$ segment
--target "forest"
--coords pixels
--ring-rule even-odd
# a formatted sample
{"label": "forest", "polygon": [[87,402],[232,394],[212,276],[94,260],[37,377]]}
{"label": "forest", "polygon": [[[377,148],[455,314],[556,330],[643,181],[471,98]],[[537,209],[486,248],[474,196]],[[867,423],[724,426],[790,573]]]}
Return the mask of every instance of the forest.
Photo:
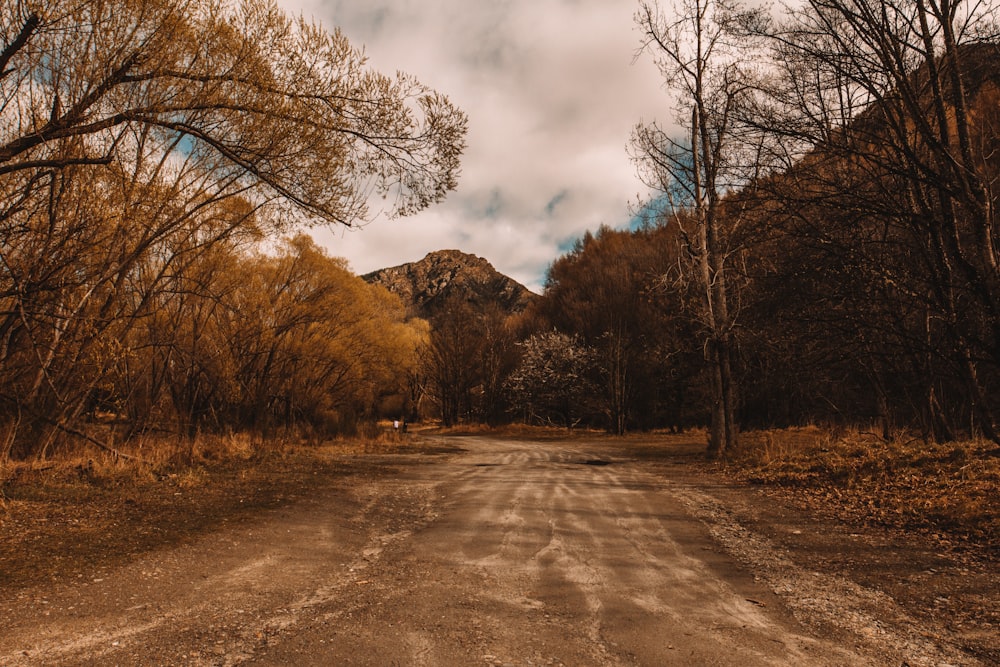
{"label": "forest", "polygon": [[124,442],[165,434],[193,440],[201,432],[270,432],[276,423],[306,425],[333,433],[353,429],[380,391],[401,385],[426,330],[421,322],[405,322],[399,301],[363,282],[295,229],[304,223],[355,226],[370,218],[369,203],[375,197],[391,215],[406,215],[439,201],[455,187],[467,120],[445,97],[403,74],[388,77],[368,68],[364,55],[340,34],[288,16],[269,0],[221,3],[192,0],[13,0],[0,3],[0,404],[0,459],[38,459],[79,444],[117,452]]}
{"label": "forest", "polygon": [[655,193],[634,229],[595,229],[550,266],[543,294],[521,313],[498,308],[480,294],[450,301],[425,319],[414,317],[396,296],[355,276],[292,223],[357,226],[368,219],[373,196],[401,217],[435,204],[456,187],[467,119],[447,98],[403,74],[390,77],[374,72],[342,35],[287,16],[268,0],[213,4],[194,0],[1,0],[0,10],[0,459],[41,459],[80,443],[109,451],[154,433],[192,439],[205,432],[326,437],[354,433],[381,418],[440,419],[443,424],[519,422],[628,431],[707,427],[713,456],[738,447],[740,430],[811,424],[872,427],[888,439],[903,431],[934,442],[981,437],[1000,443],[1000,274],[995,183],[1000,172],[1000,46],[995,5],[901,0],[811,0],[779,17],[725,0],[638,3],[641,55],[654,58],[675,101],[676,118],[637,125],[628,144],[641,178]]}
{"label": "forest", "polygon": [[[644,35],[643,52],[655,59],[677,100],[674,124],[637,124],[629,146],[644,181],[661,194],[647,206],[641,228],[590,233],[550,267],[544,294],[514,325],[508,408],[521,419],[570,426],[582,423],[620,433],[635,429],[709,427],[709,452],[718,455],[738,446],[739,430],[812,424],[869,428],[888,440],[905,432],[930,443],[982,437],[1000,443],[996,423],[1000,386],[1000,274],[997,251],[998,101],[1000,78],[994,4],[814,0],[780,18],[716,0],[687,0],[668,7],[642,2],[636,20]],[[499,412],[488,404],[477,413],[484,419]],[[483,370],[496,350],[481,351]]]}

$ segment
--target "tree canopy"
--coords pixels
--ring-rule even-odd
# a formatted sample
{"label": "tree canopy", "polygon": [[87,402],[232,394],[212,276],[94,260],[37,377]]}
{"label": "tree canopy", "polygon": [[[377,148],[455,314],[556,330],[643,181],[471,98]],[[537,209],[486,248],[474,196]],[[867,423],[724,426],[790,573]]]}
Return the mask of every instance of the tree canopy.
{"label": "tree canopy", "polygon": [[[397,306],[354,285],[344,269],[299,238],[268,260],[257,252],[297,223],[358,226],[380,213],[405,216],[439,201],[456,185],[466,125],[466,117],[443,96],[401,73],[390,77],[368,68],[364,55],[340,33],[283,13],[271,0],[0,0],[0,415],[4,430],[3,453],[43,455],[62,433],[91,438],[79,428],[98,408],[128,422],[128,434],[170,421],[190,433],[232,419],[241,425],[283,396],[287,416],[343,408],[362,412],[395,371],[376,371],[368,351],[405,368],[415,344],[384,317]],[[336,388],[314,377],[337,359]],[[325,391],[329,397],[307,408],[306,394]],[[298,385],[284,376],[294,367],[304,376]]]}
{"label": "tree canopy", "polygon": [[[367,68],[364,56],[338,31],[330,32],[302,18],[291,19],[270,0],[5,0],[0,7],[3,47],[0,58],[0,175],[8,176],[5,193],[16,201],[36,190],[45,172],[71,165],[120,163],[128,170],[145,170],[176,154],[193,157],[222,186],[259,201],[280,200],[324,221],[353,225],[366,217],[373,193],[389,197],[389,212],[407,214],[440,200],[456,183],[466,119],[444,96],[424,88],[408,75],[390,77]],[[139,158],[155,146],[156,155]]]}

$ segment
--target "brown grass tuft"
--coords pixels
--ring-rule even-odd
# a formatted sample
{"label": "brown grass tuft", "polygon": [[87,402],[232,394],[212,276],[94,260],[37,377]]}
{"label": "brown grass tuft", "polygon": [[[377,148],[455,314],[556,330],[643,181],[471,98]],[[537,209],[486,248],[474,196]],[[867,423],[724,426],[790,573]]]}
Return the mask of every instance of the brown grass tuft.
{"label": "brown grass tuft", "polygon": [[819,511],[842,512],[855,519],[934,534],[944,542],[955,541],[981,544],[995,550],[1000,548],[1000,459],[994,455],[992,445],[981,442],[929,444],[917,439],[886,442],[872,434],[856,431],[833,437],[821,428],[744,433],[740,452],[725,464],[728,471],[746,481],[792,491],[802,504]]}

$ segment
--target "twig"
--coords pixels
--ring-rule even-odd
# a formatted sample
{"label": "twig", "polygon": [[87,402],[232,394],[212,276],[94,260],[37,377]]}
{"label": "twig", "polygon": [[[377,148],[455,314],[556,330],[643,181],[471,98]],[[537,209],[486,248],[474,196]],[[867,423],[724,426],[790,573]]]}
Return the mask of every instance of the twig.
{"label": "twig", "polygon": [[125,460],[138,462],[152,465],[151,462],[136,456],[126,454],[75,428],[63,423],[52,421],[51,422],[55,427],[71,435],[77,436],[94,445],[100,449]]}

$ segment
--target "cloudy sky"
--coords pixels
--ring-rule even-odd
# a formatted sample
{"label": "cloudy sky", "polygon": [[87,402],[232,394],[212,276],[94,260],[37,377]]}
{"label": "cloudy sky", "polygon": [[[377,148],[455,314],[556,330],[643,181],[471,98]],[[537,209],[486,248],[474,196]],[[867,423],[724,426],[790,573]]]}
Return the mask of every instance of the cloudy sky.
{"label": "cloudy sky", "polygon": [[445,202],[412,217],[372,222],[359,231],[313,231],[314,237],[334,255],[346,258],[358,274],[417,260],[432,250],[454,248],[484,257],[502,272],[539,292],[547,266],[585,232],[604,224],[617,228],[629,224],[631,209],[645,193],[625,148],[636,121],[671,118],[671,105],[648,55],[633,62],[639,39],[633,20],[638,0],[280,0],[287,10],[313,17],[328,27],[338,26],[356,46],[363,46],[373,67],[385,72],[405,71],[448,97],[469,115],[469,130],[459,187]]}

